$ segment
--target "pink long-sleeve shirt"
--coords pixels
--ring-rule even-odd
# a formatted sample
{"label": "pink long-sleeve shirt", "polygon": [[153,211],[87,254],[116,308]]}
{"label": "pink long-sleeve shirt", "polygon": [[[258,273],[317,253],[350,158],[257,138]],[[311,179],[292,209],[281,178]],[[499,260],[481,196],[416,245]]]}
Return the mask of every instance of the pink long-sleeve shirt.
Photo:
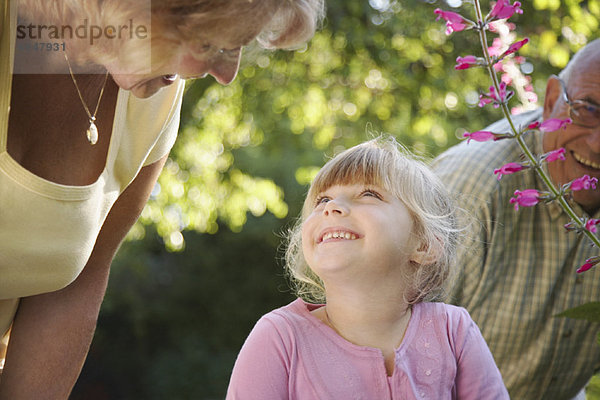
{"label": "pink long-sleeve shirt", "polygon": [[258,321],[242,348],[234,367],[227,394],[227,400],[271,400],[282,399],[321,400],[338,399],[343,400],[430,399],[439,400],[446,399],[477,400],[509,398],[498,369],[478,328],[465,309],[441,303],[420,303],[413,306],[412,315],[403,340],[396,352],[393,375],[387,376],[382,353],[379,349],[355,345],[347,341],[309,312],[323,305],[311,305],[298,299],[288,305],[267,314]]}

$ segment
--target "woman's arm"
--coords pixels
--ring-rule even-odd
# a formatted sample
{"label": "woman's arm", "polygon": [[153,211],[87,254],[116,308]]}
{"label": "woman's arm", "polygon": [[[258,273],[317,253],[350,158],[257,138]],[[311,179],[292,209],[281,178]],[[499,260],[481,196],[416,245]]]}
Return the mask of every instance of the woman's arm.
{"label": "woman's arm", "polygon": [[158,161],[143,168],[135,179],[116,201],[104,222],[91,255],[83,271],[72,284],[59,291],[23,298],[20,303],[12,328],[5,367],[0,382],[0,400],[35,399],[67,399],[79,375],[87,354],[94,332],[100,307],[105,293],[111,262],[121,242],[143,209],[167,158],[166,155]]}

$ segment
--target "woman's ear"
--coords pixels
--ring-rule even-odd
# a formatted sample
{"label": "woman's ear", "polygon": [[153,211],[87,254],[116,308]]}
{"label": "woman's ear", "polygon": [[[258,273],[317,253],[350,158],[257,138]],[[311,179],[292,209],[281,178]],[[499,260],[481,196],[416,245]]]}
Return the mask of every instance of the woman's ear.
{"label": "woman's ear", "polygon": [[411,262],[421,265],[430,265],[435,263],[441,256],[443,247],[441,242],[438,238],[435,241],[429,244],[423,243],[414,251],[410,258]]}

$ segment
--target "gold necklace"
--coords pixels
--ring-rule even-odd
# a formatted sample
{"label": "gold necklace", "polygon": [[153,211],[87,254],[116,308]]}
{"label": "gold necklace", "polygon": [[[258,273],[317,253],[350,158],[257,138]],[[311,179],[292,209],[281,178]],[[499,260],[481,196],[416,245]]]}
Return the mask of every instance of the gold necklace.
{"label": "gold necklace", "polygon": [[95,145],[97,143],[99,135],[98,134],[98,130],[95,124],[96,116],[104,90],[107,80],[109,73],[107,69],[106,73],[105,78],[100,92],[96,106],[93,115],[90,111],[84,100],[81,92],[79,88],[74,75],[66,52],[64,54],[69,69],[70,75],[74,84],[80,99],[85,111],[88,116],[90,125],[86,132],[86,136],[91,145]]}

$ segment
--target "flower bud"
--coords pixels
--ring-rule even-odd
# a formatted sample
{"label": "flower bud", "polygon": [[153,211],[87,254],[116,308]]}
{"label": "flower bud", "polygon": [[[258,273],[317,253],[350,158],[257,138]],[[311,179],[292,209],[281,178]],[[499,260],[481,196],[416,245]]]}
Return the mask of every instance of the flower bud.
{"label": "flower bud", "polygon": [[516,1],[511,5],[509,0],[498,0],[486,19],[489,21],[497,19],[506,19],[511,17],[514,13],[521,14],[524,12],[520,9],[521,3]]}
{"label": "flower bud", "polygon": [[600,262],[600,256],[593,256],[595,257],[588,258],[585,263],[576,270],[577,273],[581,273],[586,271],[588,270]]}
{"label": "flower bud", "polygon": [[501,179],[503,175],[513,174],[514,173],[522,170],[527,168],[529,167],[518,163],[507,163],[500,168],[494,170],[494,174],[498,174],[497,179],[499,180]]}
{"label": "flower bud", "polygon": [[530,207],[536,205],[540,200],[541,195],[540,192],[534,189],[527,189],[522,191],[518,190],[514,191],[514,197],[510,199],[510,203],[515,205],[515,210],[519,210],[519,206]]}
{"label": "flower bud", "polygon": [[438,8],[433,12],[439,16],[435,20],[442,18],[446,21],[446,35],[449,35],[453,32],[457,32],[462,31],[469,26],[473,26],[473,23],[467,20],[457,13],[448,11],[444,11]]}

